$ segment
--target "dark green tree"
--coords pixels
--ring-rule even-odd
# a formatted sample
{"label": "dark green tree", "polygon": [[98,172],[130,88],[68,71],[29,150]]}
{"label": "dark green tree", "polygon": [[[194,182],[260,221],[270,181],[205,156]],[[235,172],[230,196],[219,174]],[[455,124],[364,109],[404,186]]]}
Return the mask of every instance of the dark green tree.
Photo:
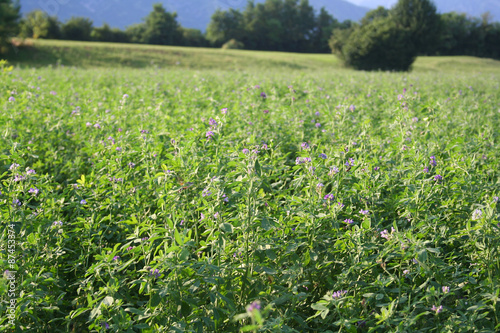
{"label": "dark green tree", "polygon": [[56,17],[52,17],[48,15],[44,12],[40,10],[34,10],[26,15],[21,21],[20,26],[20,36],[24,38],[32,38],[36,39],[40,38],[53,39],[57,39],[61,38],[61,31],[60,24]]}
{"label": "dark green tree", "polygon": [[20,8],[18,2],[14,3],[10,0],[0,0],[0,53],[6,52],[8,46],[10,42],[10,38],[14,37],[17,33],[19,28]]}
{"label": "dark green tree", "polygon": [[125,32],[129,41],[132,43],[145,43],[144,40],[144,36],[146,29],[146,25],[143,23],[138,23],[140,24],[135,24],[128,27],[127,27]]}
{"label": "dark green tree", "polygon": [[244,35],[243,22],[243,16],[241,12],[232,8],[227,11],[223,11],[219,9],[215,11],[207,28],[206,36],[208,41],[214,46],[219,47],[224,43],[232,39],[238,40],[242,40]]}
{"label": "dark green tree", "polygon": [[323,6],[320,11],[318,16],[316,19],[316,25],[312,39],[311,52],[320,53],[326,53],[330,52],[329,44],[329,40],[331,36],[334,29],[339,27],[340,23],[331,15],[330,15]]}
{"label": "dark green tree", "polygon": [[87,41],[91,41],[91,34],[93,27],[92,21],[87,18],[79,17],[73,17],[68,20],[63,24],[61,28],[63,39],[68,40]]}
{"label": "dark green tree", "polygon": [[196,29],[188,28],[181,28],[182,37],[183,43],[184,46],[197,47],[204,47],[209,46],[209,42],[208,41],[200,30]]}
{"label": "dark green tree", "polygon": [[91,35],[92,40],[106,42],[112,42],[125,43],[129,42],[128,35],[123,31],[119,29],[115,28],[112,29],[108,24],[104,23],[102,27],[96,28],[93,29]]}
{"label": "dark green tree", "polygon": [[153,5],[153,10],[145,19],[145,27],[142,42],[149,44],[166,45],[182,45],[182,33],[180,29],[180,26],[177,21],[177,14],[167,12],[163,6],[164,5],[158,3]]}
{"label": "dark green tree", "polygon": [[429,54],[434,53],[439,40],[440,30],[440,21],[439,16],[436,11],[436,7],[431,0],[399,0],[391,11],[392,18],[397,25],[397,26],[410,32],[410,38],[417,50],[419,54]]}
{"label": "dark green tree", "polygon": [[378,18],[369,23],[354,29],[342,46],[341,54],[346,64],[356,69],[367,70],[388,70],[405,71],[409,70],[417,55],[417,51],[411,40],[411,31],[397,25],[393,20],[385,18]]}

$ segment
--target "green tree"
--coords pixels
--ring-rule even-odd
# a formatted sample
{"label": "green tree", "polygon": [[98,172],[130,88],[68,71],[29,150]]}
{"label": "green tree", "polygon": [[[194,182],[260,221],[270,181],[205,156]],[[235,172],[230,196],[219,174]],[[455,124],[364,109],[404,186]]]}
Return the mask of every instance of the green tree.
{"label": "green tree", "polygon": [[68,40],[87,41],[91,41],[91,34],[93,27],[93,23],[88,18],[78,17],[73,17],[68,20],[63,24],[61,29],[62,31],[63,39]]}
{"label": "green tree", "polygon": [[437,46],[439,40],[440,28],[440,21],[439,16],[436,12],[436,7],[431,0],[399,0],[391,11],[391,15],[395,23],[400,27],[409,31],[411,40],[419,53],[420,54],[430,54],[434,52]]}
{"label": "green tree", "polygon": [[56,17],[51,17],[44,12],[40,10],[36,10],[29,13],[21,20],[20,29],[20,33],[21,37],[39,39],[37,38],[57,39],[61,37],[60,25]]}
{"label": "green tree", "polygon": [[316,20],[316,25],[313,36],[312,41],[312,46],[311,51],[318,53],[327,53],[330,51],[329,44],[329,40],[331,36],[334,29],[339,27],[339,23],[333,16],[328,13],[324,7],[322,7],[319,14]]}
{"label": "green tree", "polygon": [[16,35],[18,31],[18,27],[20,15],[20,8],[18,2],[14,3],[10,0],[0,0],[0,53],[6,52],[8,46],[10,42],[10,38]]}
{"label": "green tree", "polygon": [[153,10],[145,19],[145,25],[144,34],[142,40],[144,43],[162,45],[182,45],[182,34],[180,28],[180,26],[177,21],[177,14],[167,12],[163,6],[164,5],[158,3],[153,5]]}
{"label": "green tree", "polygon": [[209,43],[203,34],[199,29],[185,28],[181,28],[182,37],[183,43],[184,46],[197,47],[205,47],[209,45]]}
{"label": "green tree", "polygon": [[341,53],[346,65],[350,66],[356,69],[367,70],[388,70],[405,71],[409,70],[417,55],[417,51],[411,40],[411,31],[397,25],[393,20],[385,18],[378,18],[367,24],[361,26],[353,30],[346,41],[342,46]]}
{"label": "green tree", "polygon": [[147,26],[143,23],[138,23],[140,24],[135,24],[128,27],[127,28],[125,32],[129,41],[132,43],[145,43],[144,38],[145,31]]}
{"label": "green tree", "polygon": [[243,23],[243,16],[241,12],[232,8],[227,11],[224,11],[217,9],[212,16],[206,32],[207,39],[213,46],[220,47],[224,43],[232,39],[239,40],[243,39],[244,34]]}

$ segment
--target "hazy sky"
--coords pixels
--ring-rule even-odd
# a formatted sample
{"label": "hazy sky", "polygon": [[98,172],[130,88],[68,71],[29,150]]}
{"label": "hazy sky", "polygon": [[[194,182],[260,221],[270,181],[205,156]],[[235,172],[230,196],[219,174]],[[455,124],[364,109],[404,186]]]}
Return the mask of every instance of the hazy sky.
{"label": "hazy sky", "polygon": [[371,8],[374,8],[381,5],[386,7],[390,7],[398,1],[396,0],[346,0],[348,1],[355,4]]}

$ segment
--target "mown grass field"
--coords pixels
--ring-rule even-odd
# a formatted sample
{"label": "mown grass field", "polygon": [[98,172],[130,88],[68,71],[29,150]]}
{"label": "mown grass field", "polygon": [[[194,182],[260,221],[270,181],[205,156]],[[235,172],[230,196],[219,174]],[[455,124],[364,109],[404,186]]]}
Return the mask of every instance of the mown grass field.
{"label": "mown grass field", "polygon": [[[366,73],[342,69],[333,56],[120,45],[43,41],[35,43],[35,57],[24,48],[8,59],[17,67],[2,70],[0,78],[1,129],[0,154],[0,211],[2,223],[1,247],[3,276],[0,280],[0,330],[7,332],[438,332],[496,332],[500,330],[500,215],[498,199],[500,192],[500,67],[496,61],[464,57],[419,58],[412,73]],[[14,326],[9,321],[9,305],[14,304]]]}

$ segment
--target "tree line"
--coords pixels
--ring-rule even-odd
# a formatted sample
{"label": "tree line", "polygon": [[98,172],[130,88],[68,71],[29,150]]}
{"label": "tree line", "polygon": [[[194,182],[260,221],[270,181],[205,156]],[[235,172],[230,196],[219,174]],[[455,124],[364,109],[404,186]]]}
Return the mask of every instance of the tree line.
{"label": "tree line", "polygon": [[386,69],[407,70],[417,55],[467,55],[500,59],[500,23],[493,22],[491,16],[484,14],[480,19],[453,12],[438,15],[432,0],[400,0],[390,9],[380,7],[371,11],[359,22],[345,21],[341,23],[323,8],[317,14],[307,0],[267,0],[262,3],[248,2],[243,10],[215,10],[205,34],[199,30],[182,27],[177,20],[177,14],[168,12],[161,4],[155,4],[152,11],[141,23],[130,26],[122,30],[105,25],[95,28],[91,20],[81,17],[73,17],[63,23],[41,11],[33,11],[20,19],[19,6],[15,6],[11,0],[0,0],[0,45],[5,45],[9,36],[16,34],[21,37],[91,41],[153,44],[162,45],[217,47],[291,52],[334,53],[343,59],[348,66],[361,69]]}

